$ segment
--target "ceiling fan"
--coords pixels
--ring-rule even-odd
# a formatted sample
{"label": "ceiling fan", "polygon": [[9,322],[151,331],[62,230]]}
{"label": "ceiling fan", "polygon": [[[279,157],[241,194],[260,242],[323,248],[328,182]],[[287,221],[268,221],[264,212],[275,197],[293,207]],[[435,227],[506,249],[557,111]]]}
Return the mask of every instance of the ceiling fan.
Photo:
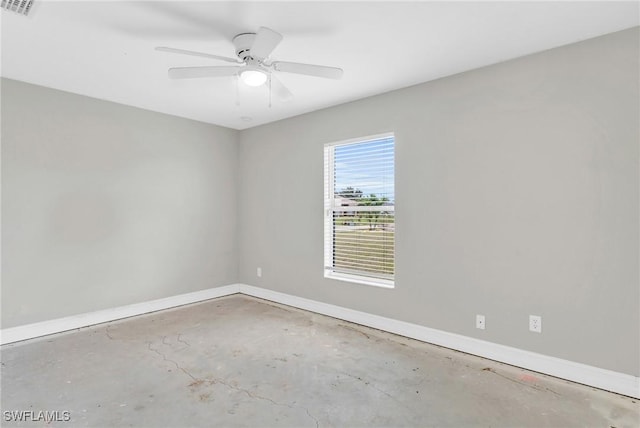
{"label": "ceiling fan", "polygon": [[206,66],[170,68],[168,72],[170,78],[179,79],[232,76],[237,76],[247,85],[257,87],[269,82],[271,88],[281,100],[286,101],[292,98],[291,92],[273,75],[273,71],[299,74],[334,79],[340,79],[343,74],[342,68],[283,61],[270,61],[269,56],[282,40],[283,36],[275,31],[265,27],[260,27],[257,33],[244,33],[236,35],[233,39],[237,58],[233,58],[210,54],[166,47],[155,47],[159,51],[182,54],[207,58],[238,64],[231,66]]}

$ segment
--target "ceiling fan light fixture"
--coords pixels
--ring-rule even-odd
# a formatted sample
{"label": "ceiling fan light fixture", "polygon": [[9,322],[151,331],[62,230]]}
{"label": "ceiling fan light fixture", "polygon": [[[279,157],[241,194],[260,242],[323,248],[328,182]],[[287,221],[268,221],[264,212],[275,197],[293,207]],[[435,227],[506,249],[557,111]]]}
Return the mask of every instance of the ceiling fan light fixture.
{"label": "ceiling fan light fixture", "polygon": [[240,74],[240,78],[245,84],[249,86],[256,87],[263,85],[267,80],[267,74],[260,70],[252,69],[243,70]]}

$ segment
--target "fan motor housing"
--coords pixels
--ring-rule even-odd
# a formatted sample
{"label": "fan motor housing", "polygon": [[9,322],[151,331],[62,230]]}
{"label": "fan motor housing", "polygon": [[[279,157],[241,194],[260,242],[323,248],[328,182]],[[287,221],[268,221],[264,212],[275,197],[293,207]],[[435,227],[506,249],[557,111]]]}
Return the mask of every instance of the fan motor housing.
{"label": "fan motor housing", "polygon": [[250,49],[253,44],[256,34],[257,33],[243,33],[239,34],[233,38],[233,43],[235,47],[235,52],[239,59],[243,61],[247,61],[253,59],[250,53]]}

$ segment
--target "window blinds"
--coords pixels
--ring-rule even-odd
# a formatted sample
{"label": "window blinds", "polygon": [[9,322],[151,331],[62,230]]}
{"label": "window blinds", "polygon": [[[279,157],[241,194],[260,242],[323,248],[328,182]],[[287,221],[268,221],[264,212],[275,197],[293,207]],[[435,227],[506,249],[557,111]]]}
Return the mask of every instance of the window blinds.
{"label": "window blinds", "polygon": [[394,148],[395,142],[392,133],[360,140],[332,144],[325,146],[325,274],[329,276],[349,275],[382,281],[387,285],[392,285],[395,268],[395,239]]}

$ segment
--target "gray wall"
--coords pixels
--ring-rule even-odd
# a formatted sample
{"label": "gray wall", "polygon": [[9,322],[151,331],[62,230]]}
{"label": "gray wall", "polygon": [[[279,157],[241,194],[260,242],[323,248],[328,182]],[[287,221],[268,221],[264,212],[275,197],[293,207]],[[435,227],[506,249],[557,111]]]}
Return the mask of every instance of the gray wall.
{"label": "gray wall", "polygon": [[238,150],[236,131],[23,83],[2,78],[2,328],[170,296],[237,282],[236,218],[237,162]]}
{"label": "gray wall", "polygon": [[[638,32],[637,28],[248,130],[240,134],[239,215],[240,281],[261,287],[634,375],[640,375],[639,226],[639,147]],[[323,143],[388,131],[396,132],[396,163],[397,269],[395,290],[323,279]],[[528,332],[528,314],[543,316],[543,334]],[[475,330],[475,314],[486,314],[487,330]],[[256,266],[264,269],[262,278],[256,277]]]}

